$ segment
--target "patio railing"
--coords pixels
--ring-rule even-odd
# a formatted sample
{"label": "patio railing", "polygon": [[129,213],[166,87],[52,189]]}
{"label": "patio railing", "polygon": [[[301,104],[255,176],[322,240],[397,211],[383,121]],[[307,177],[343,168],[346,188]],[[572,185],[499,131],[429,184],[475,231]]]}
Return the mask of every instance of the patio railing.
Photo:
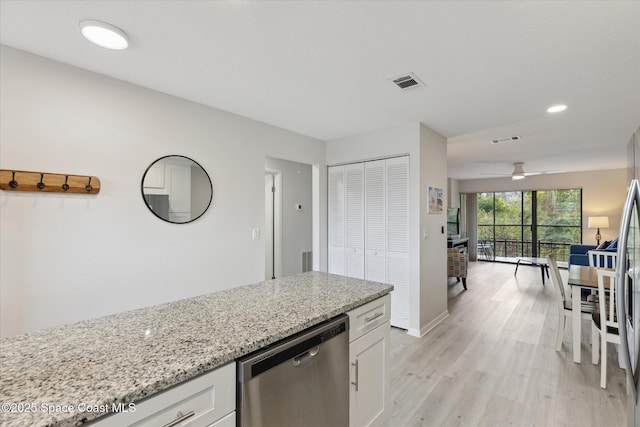
{"label": "patio railing", "polygon": [[[489,252],[493,258],[497,257],[508,258],[514,258],[519,256],[532,257],[533,253],[532,247],[534,243],[530,241],[526,241],[511,239],[479,239],[479,243],[489,244]],[[569,256],[569,250],[571,243],[547,241],[536,241],[537,257],[544,257],[550,253],[554,253],[558,260],[567,260]]]}

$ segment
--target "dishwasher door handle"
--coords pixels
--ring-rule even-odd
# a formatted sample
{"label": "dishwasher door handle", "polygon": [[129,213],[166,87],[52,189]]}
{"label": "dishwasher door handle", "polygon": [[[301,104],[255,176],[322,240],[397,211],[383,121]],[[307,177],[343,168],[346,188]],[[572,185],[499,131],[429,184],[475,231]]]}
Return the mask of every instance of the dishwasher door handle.
{"label": "dishwasher door handle", "polygon": [[300,355],[293,358],[293,365],[296,367],[300,366],[306,360],[314,358],[319,352],[320,347],[319,345],[312,348],[306,352]]}

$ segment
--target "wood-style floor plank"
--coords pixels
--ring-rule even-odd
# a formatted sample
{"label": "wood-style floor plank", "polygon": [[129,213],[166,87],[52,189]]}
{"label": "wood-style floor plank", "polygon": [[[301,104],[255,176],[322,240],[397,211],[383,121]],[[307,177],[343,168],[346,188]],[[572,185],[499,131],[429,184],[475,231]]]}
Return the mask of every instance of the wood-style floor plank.
{"label": "wood-style floor plank", "polygon": [[[461,284],[452,279],[448,283],[449,317],[424,337],[420,339],[407,335],[403,330],[392,328],[391,341],[391,389],[392,413],[385,427],[468,426],[626,426],[626,387],[624,371],[618,367],[615,345],[608,344],[608,389],[599,388],[600,366],[590,364],[590,321],[583,320],[582,364],[573,364],[571,350],[571,319],[568,319],[561,353],[554,350],[558,315],[553,285],[549,279],[542,286],[539,268],[522,266],[514,277],[515,266],[507,264],[476,262],[470,264],[467,281],[469,291],[463,291]],[[562,269],[563,280],[567,281],[567,271]]]}

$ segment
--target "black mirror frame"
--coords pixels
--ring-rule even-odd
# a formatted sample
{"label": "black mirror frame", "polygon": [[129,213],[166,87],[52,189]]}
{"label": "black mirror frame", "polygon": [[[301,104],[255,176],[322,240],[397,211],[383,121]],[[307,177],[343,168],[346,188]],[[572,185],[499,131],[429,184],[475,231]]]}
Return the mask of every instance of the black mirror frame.
{"label": "black mirror frame", "polygon": [[[173,224],[188,224],[202,217],[210,208],[213,198],[213,187],[211,178],[205,168],[196,161],[189,157],[181,155],[167,155],[154,160],[146,169],[142,176],[140,189],[143,201],[146,207],[158,218],[165,222]],[[210,196],[206,207],[200,215],[187,221],[181,222],[171,221],[159,215],[150,207],[145,198],[144,187],[145,178],[148,172],[155,164],[164,159],[175,157],[182,158],[191,161],[201,169],[207,177],[211,191],[210,192]]]}

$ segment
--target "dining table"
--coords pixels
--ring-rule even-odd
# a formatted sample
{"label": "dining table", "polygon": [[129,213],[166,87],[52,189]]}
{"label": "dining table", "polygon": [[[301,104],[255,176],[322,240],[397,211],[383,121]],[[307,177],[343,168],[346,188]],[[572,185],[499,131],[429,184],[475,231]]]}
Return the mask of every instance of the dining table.
{"label": "dining table", "polygon": [[[581,363],[581,333],[582,320],[580,306],[581,308],[582,290],[585,289],[592,291],[598,291],[598,277],[597,272],[599,269],[612,271],[614,269],[577,265],[569,265],[568,283],[571,287],[572,311],[573,361],[576,363]],[[605,281],[605,288],[609,287],[609,283]]]}

